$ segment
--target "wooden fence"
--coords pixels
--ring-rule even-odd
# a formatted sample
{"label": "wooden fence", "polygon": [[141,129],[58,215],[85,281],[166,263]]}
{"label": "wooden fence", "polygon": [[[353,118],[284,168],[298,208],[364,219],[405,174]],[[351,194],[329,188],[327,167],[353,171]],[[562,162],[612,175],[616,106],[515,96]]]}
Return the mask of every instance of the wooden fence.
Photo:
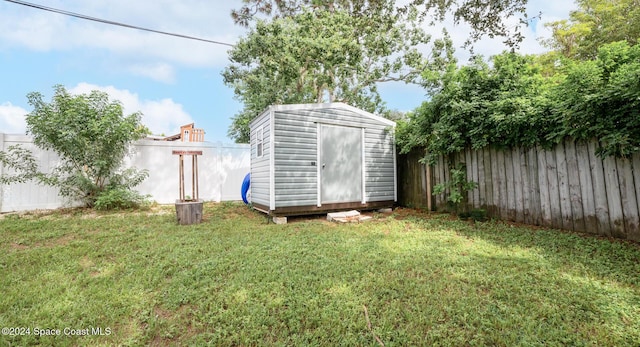
{"label": "wooden fence", "polygon": [[431,208],[428,205],[429,200],[427,197],[429,194],[427,190],[428,184],[426,175],[427,171],[425,165],[418,162],[425,155],[424,151],[414,150],[407,154],[398,154],[397,160],[398,192],[398,203],[403,206],[408,207],[424,207]]}
{"label": "wooden fence", "polygon": [[[468,202],[471,207],[485,209],[491,217],[523,223],[571,230],[631,240],[640,241],[640,152],[627,159],[608,158],[602,159],[596,156],[597,141],[579,142],[568,139],[549,151],[539,148],[502,150],[491,148],[476,150],[469,149],[451,156],[438,158],[437,164],[427,169],[416,164],[400,164],[404,169],[399,168],[400,202],[404,204],[408,201],[414,206],[428,206],[417,203],[426,200],[429,195],[427,189],[404,190],[402,182],[419,180],[432,186],[450,180],[450,168],[461,162],[466,165],[467,179],[478,183],[478,188],[468,193]],[[433,208],[444,210],[448,191],[442,194],[432,196]],[[420,152],[413,152],[403,158],[409,161],[415,161]],[[425,196],[421,201],[419,195]]]}

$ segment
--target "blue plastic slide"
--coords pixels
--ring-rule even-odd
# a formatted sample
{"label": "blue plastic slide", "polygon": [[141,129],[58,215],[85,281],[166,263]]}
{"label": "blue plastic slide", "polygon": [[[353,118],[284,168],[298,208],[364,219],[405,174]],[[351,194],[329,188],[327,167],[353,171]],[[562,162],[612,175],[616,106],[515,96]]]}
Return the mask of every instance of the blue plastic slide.
{"label": "blue plastic slide", "polygon": [[241,191],[241,195],[242,199],[245,204],[249,204],[249,202],[247,198],[247,195],[249,191],[250,185],[250,173],[248,173],[245,177],[242,184]]}

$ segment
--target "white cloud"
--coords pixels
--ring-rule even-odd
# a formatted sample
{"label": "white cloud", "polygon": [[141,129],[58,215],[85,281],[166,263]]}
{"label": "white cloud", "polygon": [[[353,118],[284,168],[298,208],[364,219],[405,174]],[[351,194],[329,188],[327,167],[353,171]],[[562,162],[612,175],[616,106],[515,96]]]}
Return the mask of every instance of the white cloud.
{"label": "white cloud", "polygon": [[[528,5],[527,12],[530,17],[536,16],[541,13],[541,20],[533,20],[530,27],[523,26],[521,29],[524,39],[520,44],[518,51],[523,54],[539,54],[548,50],[540,43],[540,39],[549,38],[551,34],[549,30],[543,26],[545,23],[568,18],[570,11],[576,8],[575,2],[567,1],[530,0]],[[426,30],[433,34],[434,38],[441,36],[441,29],[443,25],[446,28],[454,43],[456,50],[456,55],[460,63],[465,63],[471,54],[465,49],[461,47],[469,36],[470,31],[470,25],[463,23],[454,26],[451,14],[449,15],[445,22],[436,28],[424,26]],[[492,38],[484,37],[474,44],[474,53],[482,55],[486,58],[499,53],[510,48],[505,45],[502,38]],[[504,19],[508,27],[514,28],[518,25],[519,19],[515,17]]]}
{"label": "white cloud", "polygon": [[15,106],[8,102],[0,104],[0,133],[25,133],[26,129],[26,123],[25,116],[28,112],[28,111],[18,106]]}
{"label": "white cloud", "polygon": [[[155,134],[160,134],[171,135],[178,132],[181,125],[192,123],[193,121],[192,117],[184,110],[182,105],[169,98],[157,100],[147,100],[141,99],[138,95],[127,90],[118,89],[112,86],[102,86],[86,83],[81,83],[76,86],[68,89],[71,94],[87,94],[94,90],[99,90],[108,93],[112,100],[117,100],[121,102],[123,106],[123,113],[130,114],[139,111],[143,113],[142,122]],[[25,115],[29,112],[18,106],[13,105],[8,102],[0,104],[0,133],[25,133],[26,129]]]}
{"label": "white cloud", "polygon": [[18,19],[11,19],[9,13],[3,13],[0,17],[0,26],[1,32],[0,37],[14,43],[25,46],[30,49],[37,51],[46,51],[50,50],[55,46],[62,48],[68,47],[63,40],[56,40],[55,37],[56,32],[61,32],[65,31],[65,23],[62,17],[55,17],[42,13],[36,13],[30,16],[22,17]]}
{"label": "white cloud", "polygon": [[[140,71],[140,65],[161,61],[165,64],[195,67],[220,67],[226,65],[228,46],[214,44],[173,37],[74,18],[5,2],[0,5],[0,41],[40,51],[83,49],[102,49],[110,52],[131,71]],[[83,14],[90,16],[143,27],[219,41],[233,44],[246,30],[234,24],[230,16],[230,11],[241,6],[241,1],[153,0],[112,0],[108,2],[101,2],[78,0],[57,0],[48,6]],[[522,53],[538,53],[544,50],[537,41],[537,37],[548,37],[548,32],[542,23],[568,17],[570,11],[576,7],[573,1],[530,0],[527,11],[532,17],[542,12],[542,20],[536,22],[535,30],[524,28],[526,36],[521,48]],[[487,55],[496,54],[506,48],[499,39],[485,39],[476,44],[476,52]],[[450,19],[442,23],[449,31],[458,47],[468,38],[469,28],[466,24],[454,26]],[[441,29],[429,28],[437,36]],[[517,18],[507,19],[515,25]],[[398,4],[404,4],[407,0],[400,0]],[[156,76],[142,73],[150,78]]]}
{"label": "white cloud", "polygon": [[148,77],[154,80],[165,83],[173,83],[175,80],[175,72],[172,66],[164,63],[155,63],[157,64],[145,65],[141,64],[137,65],[132,65],[129,69],[133,74],[141,76]]}
{"label": "white cloud", "polygon": [[[75,49],[103,49],[117,55],[120,61],[130,61],[131,65],[139,64],[140,60],[164,61],[168,64],[177,64],[193,67],[218,67],[226,65],[228,46],[220,45],[170,36],[84,20],[4,2],[0,6],[0,43],[41,51],[61,51]],[[114,0],[107,2],[93,2],[74,0],[57,1],[49,6],[89,16],[161,31],[174,33],[233,44],[245,30],[233,24],[230,14],[231,9],[241,4],[233,2],[207,2],[192,0],[179,1],[167,0]]]}
{"label": "white cloud", "polygon": [[192,123],[193,119],[188,113],[184,111],[182,105],[169,98],[158,100],[147,100],[141,99],[138,95],[127,90],[118,89],[113,86],[102,86],[86,83],[81,83],[76,86],[67,90],[74,94],[87,94],[94,90],[99,90],[108,93],[113,100],[117,100],[122,103],[125,115],[140,111],[143,115],[142,122],[155,134],[160,134],[171,135],[178,132],[181,125]]}

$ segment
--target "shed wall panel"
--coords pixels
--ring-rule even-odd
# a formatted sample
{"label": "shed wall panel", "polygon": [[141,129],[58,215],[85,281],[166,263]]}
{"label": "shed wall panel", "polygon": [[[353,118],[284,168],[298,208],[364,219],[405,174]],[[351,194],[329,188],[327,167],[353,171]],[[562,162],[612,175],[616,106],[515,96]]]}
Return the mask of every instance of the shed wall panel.
{"label": "shed wall panel", "polygon": [[[269,174],[270,172],[269,157],[271,149],[270,142],[271,135],[270,122],[270,112],[267,111],[254,120],[251,125],[250,143],[251,149],[251,182],[250,186],[252,203],[255,203],[268,206],[270,201],[270,192],[269,188],[270,180]],[[261,127],[263,130],[263,155],[260,157],[257,156],[257,132]]]}
{"label": "shed wall panel", "polygon": [[393,140],[392,132],[388,131],[389,126],[377,120],[342,107],[328,107],[324,108],[274,110],[274,148],[275,161],[274,174],[276,197],[276,208],[281,207],[315,205],[318,200],[318,172],[317,153],[318,123],[349,127],[364,128],[365,168],[365,200],[370,201],[386,201],[395,199],[394,161]]}

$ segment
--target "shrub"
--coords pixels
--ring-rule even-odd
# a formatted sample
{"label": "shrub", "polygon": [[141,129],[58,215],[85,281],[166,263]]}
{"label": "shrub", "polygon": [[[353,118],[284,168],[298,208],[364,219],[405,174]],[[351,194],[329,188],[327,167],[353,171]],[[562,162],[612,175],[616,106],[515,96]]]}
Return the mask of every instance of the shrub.
{"label": "shrub", "polygon": [[116,188],[101,192],[97,198],[94,205],[95,209],[99,210],[122,209],[138,208],[150,204],[149,195],[143,195],[135,191],[124,188]]}
{"label": "shrub", "polygon": [[94,207],[97,197],[105,195],[102,206],[111,205],[111,197],[120,197],[114,200],[135,202],[139,200],[135,193],[124,194],[123,190],[128,190],[142,182],[148,175],[147,171],[133,168],[121,170],[124,159],[130,152],[130,143],[144,137],[149,131],[141,122],[142,113],[138,112],[124,116],[121,102],[109,100],[109,94],[94,90],[90,94],[72,95],[61,85],[55,87],[55,93],[50,103],[45,101],[42,94],[36,92],[28,94],[28,101],[34,107],[33,111],[26,115],[27,132],[33,136],[34,145],[43,150],[49,150],[60,156],[60,162],[50,173],[40,172],[36,159],[31,151],[19,146],[10,146],[6,151],[0,151],[0,164],[10,169],[11,174],[0,175],[0,184],[22,183],[32,179],[41,184],[57,187],[61,196],[71,201],[78,201],[89,207]]}

